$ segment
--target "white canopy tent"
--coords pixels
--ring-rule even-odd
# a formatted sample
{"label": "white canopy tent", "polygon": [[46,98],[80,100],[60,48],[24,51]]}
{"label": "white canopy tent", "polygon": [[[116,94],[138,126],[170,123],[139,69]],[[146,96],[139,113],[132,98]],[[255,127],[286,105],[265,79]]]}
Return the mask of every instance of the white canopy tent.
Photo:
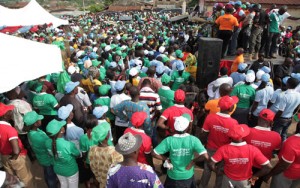
{"label": "white canopy tent", "polygon": [[56,45],[52,45],[30,41],[25,39],[7,35],[0,33],[0,51],[2,55],[0,62],[0,93],[8,91],[14,88],[24,81],[32,80],[47,74],[54,73],[62,71],[62,62],[61,51]]}
{"label": "white canopy tent", "polygon": [[25,7],[18,9],[11,9],[4,7],[0,5],[0,26],[22,26],[39,25],[52,23],[54,27],[57,27],[61,25],[68,25],[68,20],[59,19],[48,12],[42,7],[34,0],[31,0]]}

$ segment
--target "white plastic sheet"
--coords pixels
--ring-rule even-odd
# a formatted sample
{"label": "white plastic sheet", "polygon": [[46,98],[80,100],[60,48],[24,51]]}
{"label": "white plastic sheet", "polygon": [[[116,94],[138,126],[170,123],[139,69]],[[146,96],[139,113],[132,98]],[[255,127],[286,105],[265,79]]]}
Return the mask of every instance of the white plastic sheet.
{"label": "white plastic sheet", "polygon": [[42,7],[34,0],[31,0],[25,7],[18,9],[11,9],[4,7],[0,5],[0,26],[23,26],[36,25],[40,25],[52,23],[53,27],[57,27],[61,25],[68,25],[68,20],[59,19],[48,12]]}
{"label": "white plastic sheet", "polygon": [[40,43],[0,33],[0,51],[1,55],[0,64],[0,93],[8,91],[14,88],[22,82],[32,80],[47,74],[58,72],[62,71],[62,62],[61,51],[56,45],[52,45]]}

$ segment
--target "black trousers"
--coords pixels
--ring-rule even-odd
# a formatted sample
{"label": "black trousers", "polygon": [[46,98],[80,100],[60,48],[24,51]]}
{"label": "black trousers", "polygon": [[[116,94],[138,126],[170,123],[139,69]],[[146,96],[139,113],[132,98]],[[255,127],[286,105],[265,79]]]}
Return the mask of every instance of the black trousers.
{"label": "black trousers", "polygon": [[229,43],[230,40],[233,34],[233,32],[229,30],[219,30],[217,34],[217,38],[221,39],[223,40],[222,49],[222,58],[225,57],[226,53]]}

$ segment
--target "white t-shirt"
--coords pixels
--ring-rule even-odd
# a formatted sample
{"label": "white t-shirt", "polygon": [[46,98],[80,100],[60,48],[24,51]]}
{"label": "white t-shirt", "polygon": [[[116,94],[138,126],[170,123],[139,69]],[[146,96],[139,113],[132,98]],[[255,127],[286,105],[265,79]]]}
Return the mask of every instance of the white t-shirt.
{"label": "white t-shirt", "polygon": [[[111,109],[122,102],[126,100],[131,100],[131,97],[128,96],[124,93],[120,94],[116,94],[111,97],[110,107]],[[127,127],[128,127],[128,123],[130,122],[122,120],[117,116],[116,115],[115,124],[116,126]]]}

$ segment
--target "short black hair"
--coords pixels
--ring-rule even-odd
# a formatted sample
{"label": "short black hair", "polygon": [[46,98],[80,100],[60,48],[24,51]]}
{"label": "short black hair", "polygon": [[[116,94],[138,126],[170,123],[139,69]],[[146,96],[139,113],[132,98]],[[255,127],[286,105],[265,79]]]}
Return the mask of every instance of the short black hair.
{"label": "short black hair", "polygon": [[220,74],[223,75],[227,75],[228,71],[229,70],[225,67],[222,67],[220,70]]}
{"label": "short black hair", "polygon": [[299,83],[298,79],[294,78],[292,78],[292,77],[288,79],[287,83],[287,87],[291,89],[295,89],[298,85]]}

